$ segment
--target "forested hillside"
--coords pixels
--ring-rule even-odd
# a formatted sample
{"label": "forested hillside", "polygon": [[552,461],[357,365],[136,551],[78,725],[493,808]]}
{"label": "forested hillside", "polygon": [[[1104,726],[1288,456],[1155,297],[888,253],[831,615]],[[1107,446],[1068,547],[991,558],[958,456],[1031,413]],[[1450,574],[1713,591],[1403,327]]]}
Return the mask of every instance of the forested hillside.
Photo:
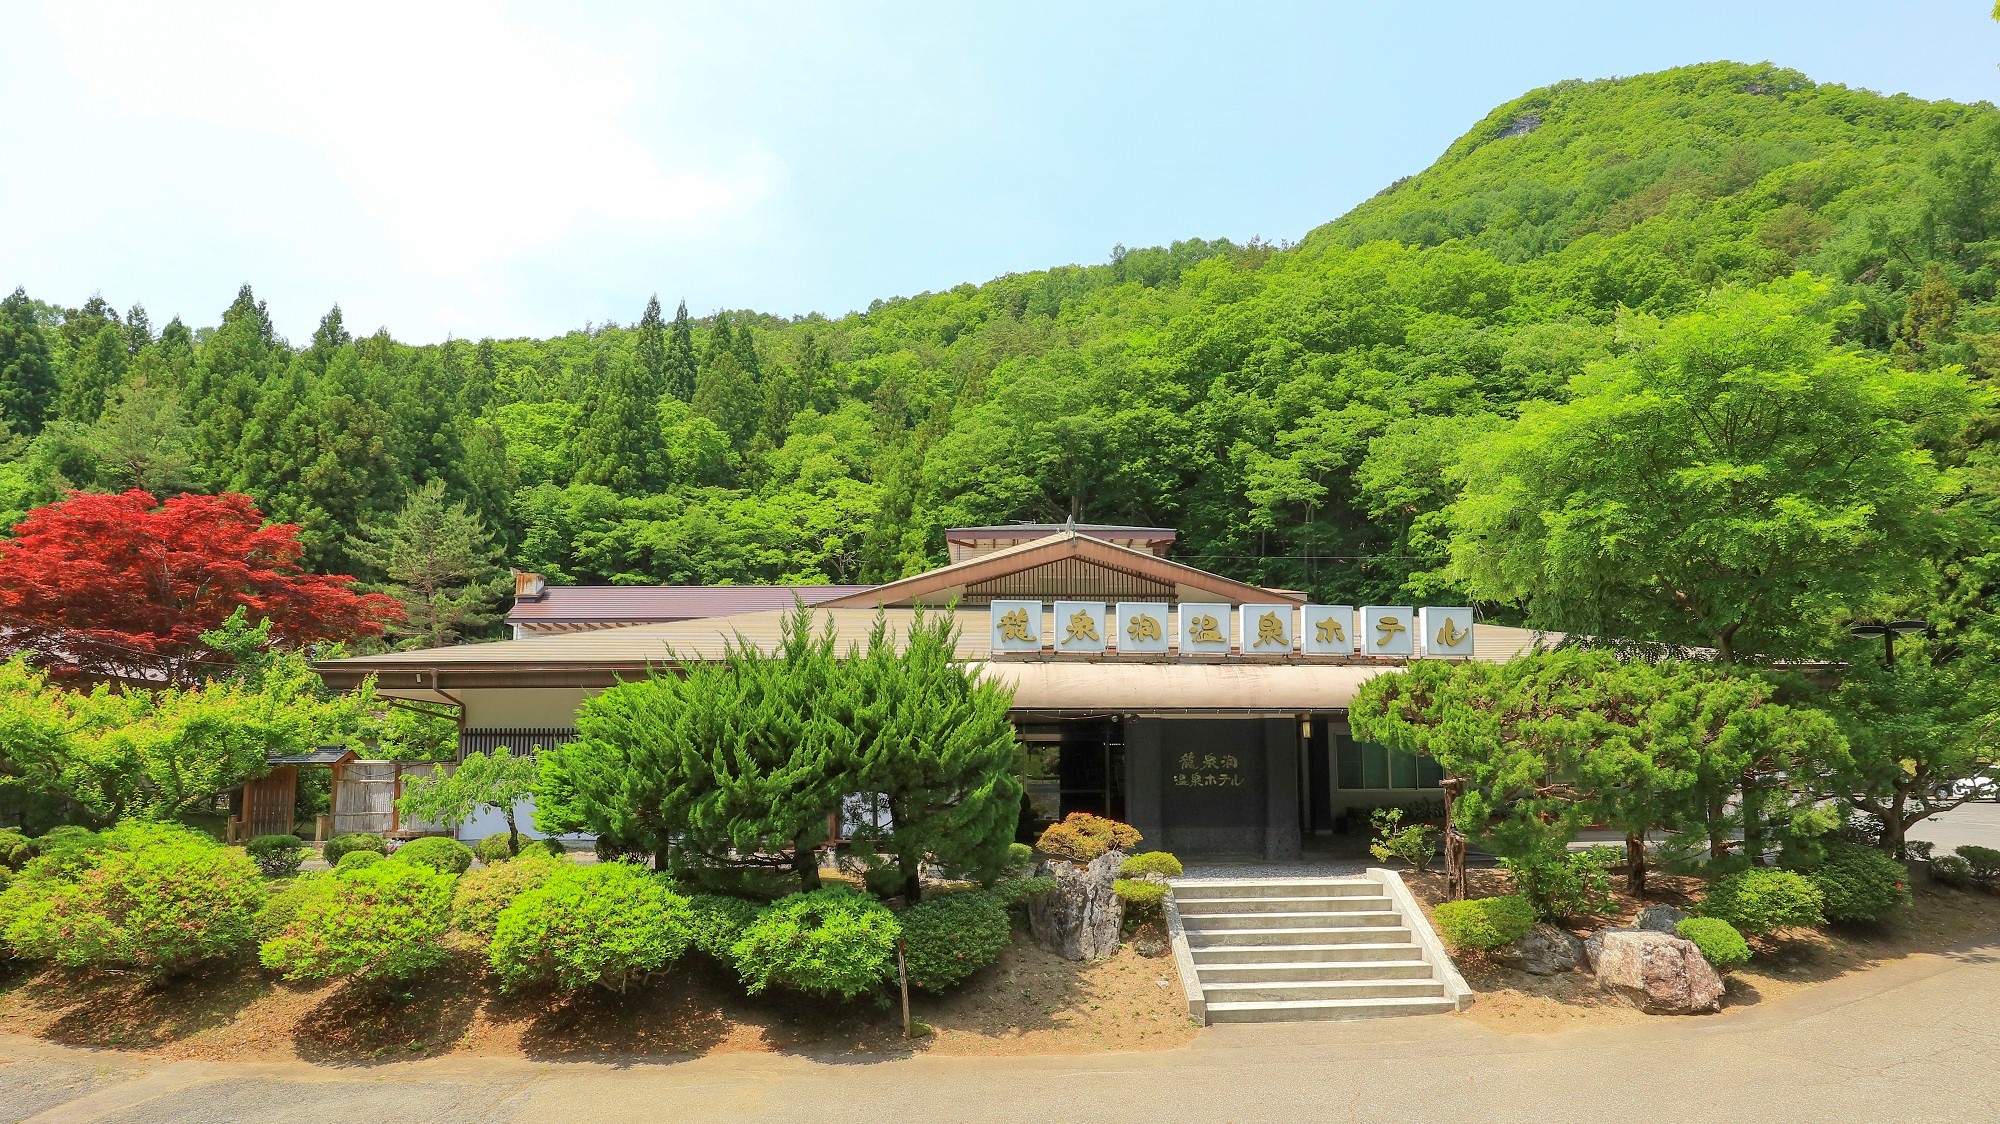
{"label": "forested hillside", "polygon": [[1587,366],[1632,347],[1634,316],[1675,317],[1716,291],[1812,272],[1838,344],[1876,351],[1911,372],[1958,365],[1978,384],[1999,371],[2000,111],[1829,87],[1772,66],[1716,63],[1621,80],[1559,83],[1497,108],[1428,168],[1289,247],[1192,241],[877,304],[841,319],[672,311],[671,280],[635,324],[591,326],[551,340],[499,339],[410,347],[382,332],[356,337],[334,308],[309,340],[281,340],[248,284],[215,325],[150,324],[141,306],[122,314],[104,298],[66,309],[18,292],[0,305],[0,407],[10,428],[0,466],[0,513],[15,515],[68,489],[240,490],[303,531],[312,567],[383,581],[397,524],[447,519],[460,503],[493,533],[493,560],[580,582],[847,582],[885,579],[940,561],[945,526],[1060,518],[1179,527],[1179,558],[1229,574],[1354,604],[1443,595],[1441,518],[1459,451],[1534,400],[1561,398]]}

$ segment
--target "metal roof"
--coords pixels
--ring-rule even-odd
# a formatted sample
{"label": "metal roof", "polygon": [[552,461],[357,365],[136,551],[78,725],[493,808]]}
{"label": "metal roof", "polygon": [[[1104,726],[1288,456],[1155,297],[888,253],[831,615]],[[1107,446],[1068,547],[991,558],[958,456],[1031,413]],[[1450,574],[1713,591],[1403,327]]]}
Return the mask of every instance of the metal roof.
{"label": "metal roof", "polygon": [[333,764],[358,756],[345,745],[323,745],[306,754],[290,755],[267,755],[266,763],[273,766],[319,764]]}
{"label": "metal roof", "polygon": [[507,619],[508,624],[632,624],[666,622],[730,615],[763,610],[791,608],[799,599],[810,606],[837,597],[867,591],[868,585],[732,586],[642,585],[616,585],[608,586],[548,586],[538,598],[517,600]]}

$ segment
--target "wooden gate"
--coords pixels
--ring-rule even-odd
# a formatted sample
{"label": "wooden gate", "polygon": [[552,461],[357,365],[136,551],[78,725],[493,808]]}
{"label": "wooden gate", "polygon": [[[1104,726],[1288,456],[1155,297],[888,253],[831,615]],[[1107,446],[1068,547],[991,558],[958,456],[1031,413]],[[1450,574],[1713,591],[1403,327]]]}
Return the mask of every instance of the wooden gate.
{"label": "wooden gate", "polygon": [[244,786],[241,815],[248,838],[266,835],[293,834],[295,812],[297,771],[294,766],[275,767],[267,776],[247,782]]}
{"label": "wooden gate", "polygon": [[450,769],[455,767],[424,763],[407,763],[376,761],[356,761],[337,766],[334,778],[333,833],[365,832],[387,836],[404,835],[449,834],[447,827],[404,818],[394,807],[406,780],[427,775],[441,768]]}

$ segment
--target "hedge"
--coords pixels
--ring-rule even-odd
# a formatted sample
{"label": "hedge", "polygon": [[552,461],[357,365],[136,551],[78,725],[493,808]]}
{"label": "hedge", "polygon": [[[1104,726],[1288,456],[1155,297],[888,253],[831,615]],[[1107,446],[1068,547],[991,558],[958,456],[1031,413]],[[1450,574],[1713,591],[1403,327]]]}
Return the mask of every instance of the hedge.
{"label": "hedge", "polygon": [[932,992],[940,992],[960,984],[977,970],[995,961],[1011,939],[1012,924],[1004,904],[990,893],[968,890],[934,896],[902,912],[898,917],[905,948],[905,962],[911,985]]}
{"label": "hedge", "polygon": [[686,899],[669,888],[667,881],[624,862],[587,866],[563,865],[540,887],[523,893],[499,915],[489,953],[490,962],[507,990],[540,983],[568,990],[602,987],[622,992],[636,980],[678,958],[690,943],[692,915]]}
{"label": "hedge", "polygon": [[760,913],[730,950],[739,974],[751,994],[758,994],[775,984],[809,993],[852,998],[875,990],[894,971],[894,946],[901,929],[893,913],[872,898],[844,887],[829,887],[784,897]]}
{"label": "hedge", "polygon": [[1433,916],[1441,938],[1454,950],[1468,949],[1488,951],[1510,944],[1528,933],[1537,920],[1536,908],[1525,895],[1517,894],[1442,903],[1433,908]]}

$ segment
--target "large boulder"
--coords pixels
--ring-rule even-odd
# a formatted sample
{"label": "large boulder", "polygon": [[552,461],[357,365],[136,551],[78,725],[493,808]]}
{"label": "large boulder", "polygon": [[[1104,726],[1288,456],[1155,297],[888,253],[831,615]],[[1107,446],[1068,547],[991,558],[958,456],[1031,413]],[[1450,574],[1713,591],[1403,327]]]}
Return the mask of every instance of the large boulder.
{"label": "large boulder", "polygon": [[1556,975],[1571,971],[1583,964],[1584,951],[1583,942],[1570,933],[1552,924],[1542,922],[1533,926],[1528,933],[1517,940],[1487,954],[1492,961],[1536,975]]}
{"label": "large boulder", "polygon": [[1046,873],[1057,881],[1056,888],[1029,899],[1028,908],[1032,936],[1039,945],[1069,960],[1096,960],[1112,955],[1119,946],[1124,904],[1113,891],[1116,872],[1126,855],[1114,849],[1083,867],[1059,860],[1046,864]]}
{"label": "large boulder", "polygon": [[1650,1014],[1688,1014],[1711,1013],[1720,1010],[1724,983],[1692,942],[1652,930],[1602,932],[1592,937],[1601,939],[1594,960],[1597,985]]}
{"label": "large boulder", "polygon": [[1670,935],[1677,935],[1677,924],[1689,916],[1686,912],[1670,905],[1662,904],[1653,904],[1640,911],[1635,922],[1635,927],[1640,930],[1664,933]]}

